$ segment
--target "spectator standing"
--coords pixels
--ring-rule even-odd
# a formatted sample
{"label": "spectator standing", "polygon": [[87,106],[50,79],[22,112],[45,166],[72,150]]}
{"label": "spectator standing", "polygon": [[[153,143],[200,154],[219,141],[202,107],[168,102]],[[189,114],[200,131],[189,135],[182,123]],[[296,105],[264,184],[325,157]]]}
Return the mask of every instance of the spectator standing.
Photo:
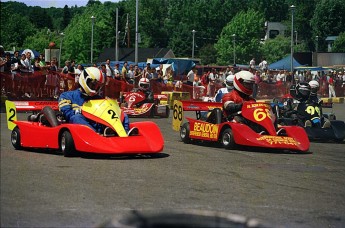
{"label": "spectator standing", "polygon": [[128,72],[128,68],[127,70],[128,64],[128,63],[129,62],[125,61],[123,66],[121,70],[121,72],[122,80],[123,80],[127,81],[128,79],[128,74],[127,76]]}
{"label": "spectator standing", "polygon": [[258,92],[259,84],[261,81],[260,73],[259,71],[255,71],[254,76],[255,83],[253,85],[253,95],[252,95],[254,99],[257,97]]}
{"label": "spectator standing", "polygon": [[117,80],[121,80],[121,78],[119,68],[119,63],[116,63],[114,67],[114,78]]}
{"label": "spectator standing", "polygon": [[262,60],[259,64],[259,69],[260,67],[261,72],[265,72],[268,68],[268,64],[265,58],[262,58]]}
{"label": "spectator standing", "polygon": [[195,67],[194,67],[188,72],[187,76],[187,80],[186,84],[192,86],[193,86],[194,76],[195,72],[193,71],[195,71]]}
{"label": "spectator standing", "polygon": [[251,70],[255,70],[255,58],[253,57],[250,61],[249,65]]}
{"label": "spectator standing", "polygon": [[334,86],[335,82],[334,81],[332,73],[328,78],[328,79],[327,83],[328,81],[329,94],[329,98],[336,97],[335,90],[334,91]]}
{"label": "spectator standing", "polygon": [[129,67],[129,69],[127,74],[128,78],[128,82],[133,85],[134,85],[135,79],[135,75],[134,68],[132,64],[130,64]]}
{"label": "spectator standing", "polygon": [[106,67],[106,76],[112,78],[114,78],[114,70],[111,68],[110,63],[110,59],[106,59],[105,65]]}
{"label": "spectator standing", "polygon": [[212,68],[212,70],[210,74],[208,75],[209,79],[209,82],[207,88],[207,95],[210,97],[214,97],[215,95],[215,82],[217,78],[217,73],[215,68]]}

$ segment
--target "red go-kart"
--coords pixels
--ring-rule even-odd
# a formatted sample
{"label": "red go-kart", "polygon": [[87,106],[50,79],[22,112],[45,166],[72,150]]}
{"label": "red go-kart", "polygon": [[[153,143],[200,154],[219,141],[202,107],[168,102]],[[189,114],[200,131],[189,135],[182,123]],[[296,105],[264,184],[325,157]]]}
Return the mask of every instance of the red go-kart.
{"label": "red go-kart", "polygon": [[[189,118],[185,118],[189,121],[180,126],[180,137],[183,142],[188,143],[192,141],[219,142],[225,149],[233,149],[237,145],[268,148],[304,152],[309,150],[310,143],[307,135],[303,128],[298,126],[282,126],[278,127],[275,123],[275,117],[272,112],[270,104],[251,102],[244,102],[241,113],[244,119],[244,123],[240,123],[225,119],[221,107],[221,103],[213,103],[214,107],[210,114],[205,120]],[[207,110],[206,106],[210,106],[210,102],[175,101],[173,123],[174,128],[176,131],[176,121],[179,126],[179,120],[182,120],[183,116],[182,111],[190,110],[203,111]]]}
{"label": "red go-kart", "polygon": [[[79,152],[106,154],[119,154],[123,155],[138,154],[154,154],[162,151],[164,146],[164,140],[159,128],[155,123],[150,121],[140,122],[134,122],[130,124],[130,128],[137,128],[136,133],[132,135],[127,133],[124,128],[121,119],[122,113],[117,101],[110,99],[101,99],[99,100],[91,100],[85,103],[82,107],[81,113],[87,118],[95,122],[100,124],[106,128],[111,129],[110,134],[103,134],[97,133],[92,129],[86,125],[66,123],[63,119],[61,115],[56,115],[58,109],[57,102],[45,101],[18,101],[16,102],[6,101],[7,117],[9,129],[12,129],[11,138],[12,145],[17,149],[34,148],[40,148],[61,150],[65,156],[75,156]],[[21,121],[17,120],[17,110],[22,111],[38,111],[37,114],[29,116],[27,121]]]}
{"label": "red go-kart", "polygon": [[123,98],[124,104],[122,105],[122,109],[124,113],[125,113],[130,117],[154,117],[156,116],[161,117],[168,118],[170,113],[170,109],[168,105],[166,104],[160,104],[161,99],[162,100],[167,100],[167,96],[162,94],[163,95],[154,95],[154,101],[153,103],[149,103],[145,102],[145,94],[142,92],[127,92],[123,94]]}

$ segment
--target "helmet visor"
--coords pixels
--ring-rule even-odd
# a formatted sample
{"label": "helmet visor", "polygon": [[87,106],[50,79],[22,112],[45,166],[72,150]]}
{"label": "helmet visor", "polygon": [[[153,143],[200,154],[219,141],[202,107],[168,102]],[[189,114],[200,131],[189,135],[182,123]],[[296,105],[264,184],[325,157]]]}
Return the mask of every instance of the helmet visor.
{"label": "helmet visor", "polygon": [[245,88],[248,89],[252,90],[254,85],[254,83],[252,82],[245,82],[245,81],[242,83]]}
{"label": "helmet visor", "polygon": [[91,90],[98,91],[102,88],[103,84],[101,83],[97,80],[93,80],[89,79],[87,82],[87,85]]}
{"label": "helmet visor", "polygon": [[147,89],[151,86],[148,84],[141,84],[141,86],[143,89]]}
{"label": "helmet visor", "polygon": [[233,81],[226,81],[225,84],[226,82],[226,86],[231,86],[229,87],[233,86]]}

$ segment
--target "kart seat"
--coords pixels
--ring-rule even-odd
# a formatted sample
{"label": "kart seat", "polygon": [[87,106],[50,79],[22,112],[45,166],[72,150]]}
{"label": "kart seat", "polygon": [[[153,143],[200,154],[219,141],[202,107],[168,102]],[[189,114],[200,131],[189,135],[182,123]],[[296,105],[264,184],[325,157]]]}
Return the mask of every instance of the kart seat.
{"label": "kart seat", "polygon": [[214,108],[211,112],[209,116],[207,117],[206,122],[208,122],[214,124],[220,124],[222,121],[222,116],[223,114],[221,109],[219,108]]}
{"label": "kart seat", "polygon": [[59,124],[55,111],[49,106],[45,106],[42,110],[42,112],[45,118],[48,122],[51,127],[54,127],[59,125]]}

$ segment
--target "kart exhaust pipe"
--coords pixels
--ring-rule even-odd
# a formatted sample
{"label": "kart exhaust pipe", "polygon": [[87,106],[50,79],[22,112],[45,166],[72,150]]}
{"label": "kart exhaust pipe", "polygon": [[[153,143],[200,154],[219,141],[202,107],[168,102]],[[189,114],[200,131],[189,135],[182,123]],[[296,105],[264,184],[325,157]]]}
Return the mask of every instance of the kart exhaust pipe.
{"label": "kart exhaust pipe", "polygon": [[47,120],[48,120],[49,124],[53,127],[58,126],[58,123],[55,112],[50,106],[45,106],[42,111]]}

